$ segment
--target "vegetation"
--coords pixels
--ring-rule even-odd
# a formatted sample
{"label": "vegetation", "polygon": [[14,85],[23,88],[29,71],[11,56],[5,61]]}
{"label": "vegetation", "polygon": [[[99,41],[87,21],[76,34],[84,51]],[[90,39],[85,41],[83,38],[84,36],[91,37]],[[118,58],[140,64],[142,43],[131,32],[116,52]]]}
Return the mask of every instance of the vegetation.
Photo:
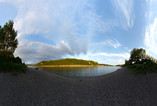
{"label": "vegetation", "polygon": [[20,58],[21,57],[14,57],[13,52],[14,54],[15,49],[16,49],[18,44],[18,40],[16,39],[17,33],[18,32],[14,30],[13,26],[14,22],[10,20],[8,21],[10,22],[6,23],[2,28],[0,25],[0,72],[15,72],[13,73],[20,72],[25,72],[27,68],[25,64],[24,64]]}
{"label": "vegetation", "polygon": [[42,61],[36,64],[37,65],[39,66],[44,65],[99,65],[98,62],[87,60],[76,59],[72,59],[66,58],[68,59],[62,59],[51,61],[53,60],[47,61]]}
{"label": "vegetation", "polygon": [[154,58],[148,55],[147,55],[145,50],[141,48],[142,49],[136,49],[136,48],[132,50],[130,54],[131,54],[130,57],[130,59],[125,61],[125,66],[129,67],[127,68],[129,69],[133,72],[131,73],[138,74],[142,73],[144,74],[153,72],[157,72],[157,60]]}

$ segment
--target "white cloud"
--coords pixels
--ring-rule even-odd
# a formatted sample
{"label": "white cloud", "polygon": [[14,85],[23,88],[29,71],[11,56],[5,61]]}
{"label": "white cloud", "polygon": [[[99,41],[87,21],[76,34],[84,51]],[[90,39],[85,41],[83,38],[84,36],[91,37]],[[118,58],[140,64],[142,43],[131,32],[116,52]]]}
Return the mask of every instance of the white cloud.
{"label": "white cloud", "polygon": [[[97,32],[103,32],[112,31],[112,27],[118,26],[118,20],[112,20],[108,18],[106,22],[102,17],[97,14],[95,7],[95,0],[56,0],[5,0],[1,0],[0,2],[7,2],[13,4],[17,9],[17,15],[14,20],[15,22],[15,29],[18,30],[18,35],[19,45],[15,53],[15,54],[21,56],[25,63],[32,62],[37,62],[41,60],[57,59],[69,55],[74,56],[82,54],[88,54],[91,37],[97,35],[98,37]],[[131,27],[133,25],[134,17],[133,11],[132,6],[133,8],[133,3],[131,0],[130,2],[122,1],[122,4],[118,1],[113,0],[112,2],[117,10],[121,15],[124,19],[120,17],[122,26],[126,29]],[[109,46],[114,48],[118,48],[122,45],[118,41],[114,40],[106,40],[99,45]],[[31,36],[35,36],[37,38],[42,38],[49,41],[49,42],[53,42],[52,45],[44,43],[40,42],[30,41]],[[111,56],[117,56],[123,58],[125,56],[113,54],[109,54],[111,58]],[[29,40],[24,42],[24,39]],[[94,47],[97,48],[99,47]]]}
{"label": "white cloud", "polygon": [[153,23],[148,26],[147,26],[145,34],[144,45],[145,43],[147,50],[148,48],[148,52],[150,52],[152,54],[157,56],[157,18],[155,18]]}
{"label": "white cloud", "polygon": [[109,46],[115,48],[117,48],[121,46],[121,44],[116,40],[109,39],[107,40],[102,41],[104,42],[92,43],[92,48],[94,45],[98,47]]}
{"label": "white cloud", "polygon": [[[78,55],[82,53],[86,54],[88,50],[88,43],[90,36],[95,33],[90,33],[97,30],[99,28],[96,28],[95,23],[99,24],[103,23],[100,18],[95,12],[95,10],[92,4],[95,1],[85,0],[81,0],[77,1],[73,0],[46,0],[48,1],[42,0],[7,0],[5,1],[0,1],[3,2],[7,2],[13,4],[17,9],[17,15],[14,20],[15,22],[15,29],[18,30],[18,39],[21,44],[24,38],[25,40],[25,36],[28,36],[27,39],[30,40],[31,36],[36,36],[38,39],[38,35],[39,37],[54,43],[58,43],[62,40],[66,42],[67,46],[73,51],[74,55]],[[20,50],[21,49],[26,49],[25,46],[21,46]],[[39,55],[41,54],[36,54]]]}
{"label": "white cloud", "polygon": [[116,11],[115,13],[119,19],[120,21],[120,26],[121,24],[126,31],[127,29],[132,27],[134,23],[135,16],[133,6],[133,0],[111,0],[112,4],[114,7]]}
{"label": "white cloud", "polygon": [[100,53],[90,54],[94,56],[99,56],[112,57],[118,57],[126,59],[128,59],[130,55],[129,53],[121,53],[119,54],[109,53],[102,52]]}
{"label": "white cloud", "polygon": [[16,51],[15,50],[15,55],[17,56],[21,55],[20,56],[23,60],[24,62],[29,63],[35,63],[43,60],[58,59],[62,58],[62,56],[64,56],[68,54],[70,55],[74,55],[73,51],[69,48],[67,46],[64,42],[60,42],[55,46],[54,46],[47,44],[38,42],[34,42],[22,41],[24,42],[20,42]]}
{"label": "white cloud", "polygon": [[145,47],[149,55],[151,55],[155,57],[157,57],[157,45],[156,47],[157,43],[157,13],[156,9],[157,11],[157,7],[156,4],[157,6],[157,1],[155,0],[147,0],[147,2],[148,10],[146,11],[147,25],[145,32],[145,36],[144,43],[146,47]]}
{"label": "white cloud", "polygon": [[108,41],[104,42],[104,44],[111,46],[115,48],[117,48],[121,46],[121,44],[116,40],[106,40]]}
{"label": "white cloud", "polygon": [[124,64],[126,59],[129,59],[130,55],[130,54],[126,52],[127,53],[118,53],[120,54],[112,53],[100,52],[98,53],[92,53],[82,54],[76,57],[77,56],[69,56],[69,58],[77,58],[81,59],[90,60],[96,61],[100,63],[107,64],[115,65],[120,64]]}
{"label": "white cloud", "polygon": [[127,50],[127,48],[120,44],[117,40],[113,39],[107,39],[109,40],[105,40],[101,42],[91,43],[90,47],[89,47],[91,51],[92,49],[93,53],[95,53],[102,49],[106,47],[110,47],[114,49],[118,49],[116,50],[120,49],[120,47]]}
{"label": "white cloud", "polygon": [[106,59],[106,61],[105,59],[103,63],[114,65],[120,65],[125,63],[126,62],[122,59]]}

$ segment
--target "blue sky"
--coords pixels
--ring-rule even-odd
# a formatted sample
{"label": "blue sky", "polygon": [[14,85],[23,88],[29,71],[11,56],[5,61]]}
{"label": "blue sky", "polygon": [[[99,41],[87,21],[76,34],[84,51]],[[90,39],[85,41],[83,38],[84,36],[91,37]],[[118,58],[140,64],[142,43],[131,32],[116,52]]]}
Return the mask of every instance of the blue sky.
{"label": "blue sky", "polygon": [[36,63],[42,60],[52,60],[64,58],[75,58],[91,60],[98,61],[99,63],[110,64],[123,64],[125,60],[129,58],[130,54],[130,50],[134,48],[142,48],[146,49],[148,54],[157,58],[157,20],[157,0],[76,0],[21,0],[0,0],[0,25],[4,25],[9,19],[14,20],[14,27],[18,32],[18,38],[19,44],[14,54],[21,57],[24,62],[29,63]]}

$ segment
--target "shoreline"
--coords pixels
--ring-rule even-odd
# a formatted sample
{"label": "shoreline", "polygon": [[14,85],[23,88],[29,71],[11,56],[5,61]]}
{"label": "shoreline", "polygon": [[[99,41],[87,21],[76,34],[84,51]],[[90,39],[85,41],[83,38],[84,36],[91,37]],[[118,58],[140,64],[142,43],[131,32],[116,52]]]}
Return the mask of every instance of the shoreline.
{"label": "shoreline", "polygon": [[41,65],[39,66],[34,66],[37,67],[104,67],[106,65]]}

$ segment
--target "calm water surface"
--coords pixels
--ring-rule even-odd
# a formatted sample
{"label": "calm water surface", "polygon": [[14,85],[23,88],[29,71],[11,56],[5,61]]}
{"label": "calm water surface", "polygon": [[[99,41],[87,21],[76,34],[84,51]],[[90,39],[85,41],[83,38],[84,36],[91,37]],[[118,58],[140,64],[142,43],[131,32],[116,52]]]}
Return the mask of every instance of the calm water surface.
{"label": "calm water surface", "polygon": [[88,77],[99,76],[110,73],[116,71],[116,70],[121,68],[122,67],[112,66],[102,66],[104,67],[100,66],[102,67],[40,67],[40,69],[46,71],[58,74],[65,76],[72,77]]}

